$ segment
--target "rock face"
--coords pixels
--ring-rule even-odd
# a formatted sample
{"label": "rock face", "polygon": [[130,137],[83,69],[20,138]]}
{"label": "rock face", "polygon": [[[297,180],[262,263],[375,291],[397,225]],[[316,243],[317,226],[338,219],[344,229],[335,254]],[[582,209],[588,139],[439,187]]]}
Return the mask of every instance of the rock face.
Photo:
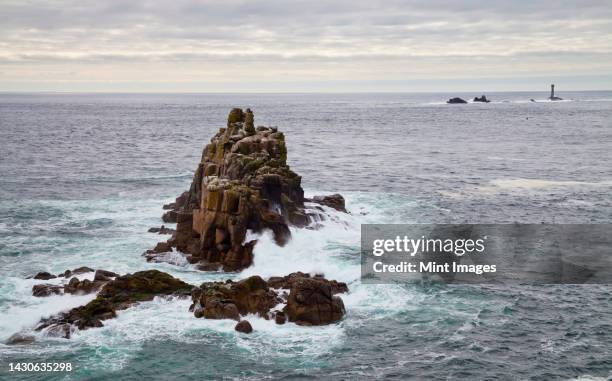
{"label": "rock face", "polygon": [[159,295],[178,295],[187,296],[193,287],[188,284],[165,273],[155,270],[149,270],[121,276],[105,284],[96,298],[87,304],[50,318],[42,320],[35,329],[39,331],[45,329],[51,335],[69,338],[74,328],[83,329],[103,326],[102,321],[116,317],[116,311],[125,309],[134,304],[143,301],[149,301]]}
{"label": "rock face", "polygon": [[219,267],[226,271],[234,271],[248,267],[252,262],[254,241],[245,242],[247,229],[257,232],[267,229],[271,230],[277,243],[282,246],[290,237],[289,224],[304,226],[310,221],[304,209],[304,198],[300,177],[287,166],[287,150],[283,133],[272,127],[255,127],[252,110],[233,109],[228,116],[227,127],[221,128],[204,150],[189,191],[178,197],[174,203],[164,206],[169,211],[164,214],[164,222],[177,221],[176,234],[167,243],[182,252],[191,254],[190,263],[200,263],[202,269],[214,269]]}
{"label": "rock face", "polygon": [[[193,303],[190,309],[197,318],[220,319],[231,319],[239,321],[241,316],[248,314],[257,314],[267,319],[273,318],[279,324],[284,324],[286,320],[302,325],[320,325],[333,323],[339,321],[344,316],[345,310],[342,300],[333,294],[348,292],[347,284],[333,280],[328,280],[321,276],[309,277],[311,275],[297,272],[284,277],[272,277],[267,282],[258,276],[253,276],[238,282],[214,282],[206,283],[192,291],[192,299]],[[286,307],[281,311],[272,309],[279,304],[287,302]],[[282,291],[289,288],[289,294]]]}
{"label": "rock face", "polygon": [[481,95],[481,97],[475,97],[473,100],[473,102],[480,102],[489,103],[490,101],[491,100],[487,99],[485,95]]}
{"label": "rock face", "polygon": [[446,103],[449,104],[464,104],[468,103],[468,102],[458,97],[457,97],[449,99]]}

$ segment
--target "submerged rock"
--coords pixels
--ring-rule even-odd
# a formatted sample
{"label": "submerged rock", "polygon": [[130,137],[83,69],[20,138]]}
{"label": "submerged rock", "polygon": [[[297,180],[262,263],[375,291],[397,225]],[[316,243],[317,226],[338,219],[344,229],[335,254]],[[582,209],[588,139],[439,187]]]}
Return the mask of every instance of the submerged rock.
{"label": "submerged rock", "polygon": [[23,333],[15,333],[6,340],[5,344],[8,345],[26,345],[35,342],[35,340],[34,336],[22,334]]}
{"label": "submerged rock", "polygon": [[490,101],[491,100],[487,99],[485,95],[480,96],[482,97],[475,97],[473,100],[473,102],[480,102],[489,103]]}
{"label": "submerged rock", "polygon": [[[309,215],[304,209],[304,199],[300,176],[291,170],[287,164],[287,151],[284,134],[273,127],[254,127],[254,116],[250,108],[245,111],[236,108],[230,111],[226,128],[221,128],[204,150],[189,191],[180,195],[174,203],[163,206],[170,211],[164,214],[163,221],[177,223],[176,232],[167,243],[181,252],[190,254],[190,263],[201,263],[200,269],[215,269],[220,267],[226,271],[236,271],[250,266],[253,260],[253,249],[255,241],[246,241],[246,230],[257,232],[270,229],[278,245],[284,245],[290,237],[289,224],[303,227],[309,224]],[[329,204],[344,209],[344,203],[334,195],[331,199],[326,199]]]}
{"label": "submerged rock", "polygon": [[87,304],[50,318],[42,320],[35,329],[39,331],[44,329],[58,336],[69,338],[72,327],[83,329],[103,326],[102,321],[116,317],[116,311],[125,309],[136,303],[151,300],[156,296],[169,295],[188,296],[193,286],[157,270],[148,270],[120,276],[104,285],[96,298]]}
{"label": "submerged rock", "polygon": [[468,103],[468,102],[458,97],[457,97],[449,99],[446,103],[449,104],[464,104]]}

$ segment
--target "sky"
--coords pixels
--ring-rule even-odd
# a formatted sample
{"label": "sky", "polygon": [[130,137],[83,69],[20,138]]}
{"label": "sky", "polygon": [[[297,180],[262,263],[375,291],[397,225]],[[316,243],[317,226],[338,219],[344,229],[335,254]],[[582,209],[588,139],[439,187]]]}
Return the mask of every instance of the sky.
{"label": "sky", "polygon": [[207,1],[179,0],[166,1],[90,0],[0,0],[0,91],[133,92],[356,92],[505,91],[546,90],[553,81],[559,90],[612,90],[612,5],[609,1],[466,0],[424,1],[326,0]]}

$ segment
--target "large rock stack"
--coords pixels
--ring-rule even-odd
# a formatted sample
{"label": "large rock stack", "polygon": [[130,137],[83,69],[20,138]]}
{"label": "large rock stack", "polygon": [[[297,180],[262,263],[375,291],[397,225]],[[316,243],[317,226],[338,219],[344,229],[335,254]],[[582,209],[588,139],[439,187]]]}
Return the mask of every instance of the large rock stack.
{"label": "large rock stack", "polygon": [[305,226],[310,220],[304,209],[304,198],[300,177],[287,166],[287,150],[283,133],[272,127],[254,126],[254,116],[250,110],[233,109],[229,114],[226,128],[221,128],[204,150],[189,191],[178,197],[174,203],[167,206],[169,210],[164,216],[165,222],[177,222],[176,233],[163,248],[174,247],[182,252],[191,254],[190,261],[199,264],[200,269],[209,270],[221,268],[226,271],[235,271],[250,266],[252,262],[254,241],[245,242],[247,229],[257,232],[267,229],[271,230],[277,243],[282,246],[290,237],[288,225]]}

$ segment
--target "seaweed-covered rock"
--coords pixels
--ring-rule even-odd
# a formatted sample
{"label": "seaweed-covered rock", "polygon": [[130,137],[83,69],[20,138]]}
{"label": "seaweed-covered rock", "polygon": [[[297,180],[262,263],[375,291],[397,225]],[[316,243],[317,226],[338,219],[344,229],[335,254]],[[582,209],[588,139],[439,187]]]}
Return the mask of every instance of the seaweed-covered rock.
{"label": "seaweed-covered rock", "polygon": [[87,304],[50,318],[41,320],[36,330],[45,330],[54,332],[56,335],[69,338],[72,327],[80,329],[103,326],[102,321],[116,317],[116,311],[125,309],[134,304],[139,302],[152,300],[157,295],[173,295],[186,296],[190,294],[192,286],[165,273],[155,270],[148,270],[120,276],[104,285],[96,298]]}
{"label": "seaweed-covered rock", "polygon": [[204,150],[189,190],[178,197],[170,210],[164,214],[164,222],[177,222],[176,232],[168,243],[182,252],[190,254],[194,262],[200,261],[203,269],[221,267],[226,271],[239,270],[252,265],[254,241],[246,241],[246,230],[257,232],[271,230],[277,243],[282,246],[290,237],[288,225],[305,226],[310,222],[304,207],[304,198],[300,177],[287,166],[287,151],[284,134],[272,127],[255,126],[252,110],[232,109],[229,115],[226,128],[221,128]]}

